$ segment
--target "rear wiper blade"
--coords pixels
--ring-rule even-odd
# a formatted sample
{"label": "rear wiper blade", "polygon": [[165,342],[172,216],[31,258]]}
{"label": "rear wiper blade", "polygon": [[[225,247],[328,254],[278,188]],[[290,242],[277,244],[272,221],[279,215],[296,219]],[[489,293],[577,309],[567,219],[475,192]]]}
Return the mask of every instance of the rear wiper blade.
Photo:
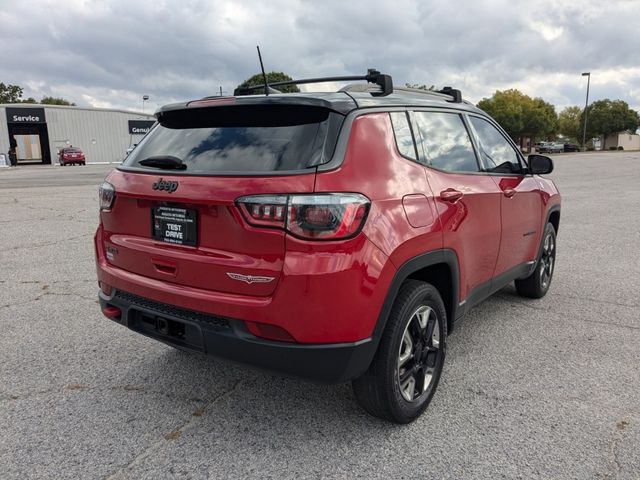
{"label": "rear wiper blade", "polygon": [[182,160],[176,157],[168,155],[160,155],[158,156],[152,156],[142,160],[137,163],[143,166],[164,169],[185,170],[187,166]]}

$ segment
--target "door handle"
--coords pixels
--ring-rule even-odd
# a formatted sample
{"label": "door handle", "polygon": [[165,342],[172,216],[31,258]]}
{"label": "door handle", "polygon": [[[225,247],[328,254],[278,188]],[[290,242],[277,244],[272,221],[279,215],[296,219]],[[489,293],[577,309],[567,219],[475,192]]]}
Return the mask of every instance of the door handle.
{"label": "door handle", "polygon": [[445,201],[451,202],[451,203],[455,202],[461,198],[462,198],[463,194],[463,192],[450,188],[445,190],[440,193],[440,198]]}
{"label": "door handle", "polygon": [[503,190],[503,194],[507,197],[510,198],[514,196],[517,192],[516,190],[511,188],[506,188],[508,189]]}

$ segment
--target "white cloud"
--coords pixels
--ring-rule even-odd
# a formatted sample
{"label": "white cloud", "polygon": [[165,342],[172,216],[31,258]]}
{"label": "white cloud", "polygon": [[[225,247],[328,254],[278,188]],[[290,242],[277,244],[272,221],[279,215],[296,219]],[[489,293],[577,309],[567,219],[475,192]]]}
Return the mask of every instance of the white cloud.
{"label": "white cloud", "polygon": [[535,21],[531,23],[532,30],[539,33],[547,42],[551,42],[555,40],[561,36],[565,28],[562,27],[550,25],[540,21]]}
{"label": "white cloud", "polygon": [[530,95],[542,97],[559,106],[583,103],[585,87],[581,71],[592,71],[592,98],[621,98],[640,109],[640,82],[637,47],[640,43],[640,30],[634,20],[640,11],[637,2],[625,1],[602,3],[594,0],[576,1],[541,0],[536,2],[489,0],[449,3],[419,0],[350,2],[327,0],[322,2],[275,0],[260,2],[244,0],[140,0],[105,0],[97,3],[83,0],[36,0],[28,2],[0,0],[0,43],[3,53],[0,65],[0,81],[24,86],[26,96],[59,95],[81,104],[140,109],[142,94],[151,95],[150,106],[217,93],[220,86],[230,94],[236,85],[259,70],[255,46],[260,43],[267,70],[283,71],[297,78],[340,75],[362,75],[370,66],[392,75],[396,84],[413,83],[461,88],[465,97],[475,101],[492,94],[496,89],[517,88]]}

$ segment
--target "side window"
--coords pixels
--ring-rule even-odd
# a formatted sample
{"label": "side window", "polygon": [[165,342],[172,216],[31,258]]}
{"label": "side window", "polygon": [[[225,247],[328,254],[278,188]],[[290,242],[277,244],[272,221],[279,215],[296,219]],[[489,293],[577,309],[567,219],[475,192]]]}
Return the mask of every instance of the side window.
{"label": "side window", "polygon": [[415,112],[415,121],[418,132],[416,140],[418,144],[418,150],[422,149],[426,158],[427,165],[442,170],[450,172],[478,172],[479,168],[469,135],[460,115],[452,113],[432,112]]}
{"label": "side window", "polygon": [[487,121],[478,117],[470,116],[469,119],[478,141],[481,159],[487,172],[506,173],[520,173],[522,169],[517,153],[511,145],[497,129]]}
{"label": "side window", "polygon": [[404,156],[412,160],[416,161],[416,151],[412,134],[407,117],[406,112],[390,112],[390,116],[395,136],[397,146],[400,153]]}

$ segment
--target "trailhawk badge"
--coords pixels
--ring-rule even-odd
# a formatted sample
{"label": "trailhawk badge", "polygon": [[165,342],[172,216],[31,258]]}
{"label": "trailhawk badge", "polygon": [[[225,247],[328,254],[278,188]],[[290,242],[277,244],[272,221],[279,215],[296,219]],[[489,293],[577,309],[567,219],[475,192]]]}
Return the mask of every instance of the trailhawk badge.
{"label": "trailhawk badge", "polygon": [[228,272],[227,271],[227,275],[234,280],[242,281],[248,284],[259,283],[268,283],[274,280],[274,277],[260,276],[244,275],[236,273]]}

